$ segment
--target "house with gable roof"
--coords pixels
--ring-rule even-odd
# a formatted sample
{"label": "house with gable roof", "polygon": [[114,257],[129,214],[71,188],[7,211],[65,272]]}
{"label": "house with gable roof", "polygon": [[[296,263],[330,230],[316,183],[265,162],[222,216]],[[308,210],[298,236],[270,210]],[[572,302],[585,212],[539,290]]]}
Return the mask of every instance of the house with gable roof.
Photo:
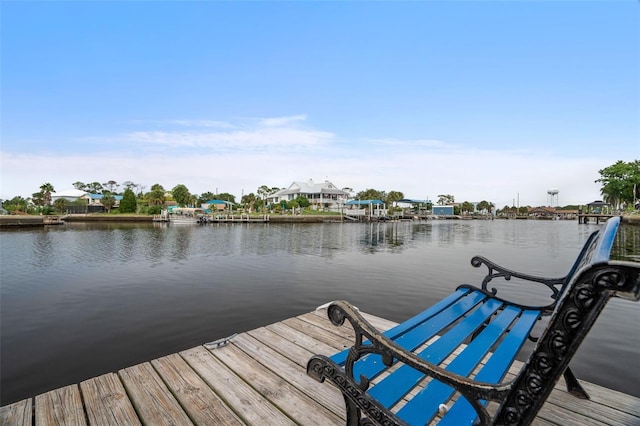
{"label": "house with gable roof", "polygon": [[349,193],[340,189],[327,180],[321,183],[316,183],[311,179],[305,182],[295,181],[289,187],[282,189],[267,197],[268,204],[278,204],[284,202],[292,201],[299,197],[303,197],[307,198],[315,209],[337,209],[347,201]]}

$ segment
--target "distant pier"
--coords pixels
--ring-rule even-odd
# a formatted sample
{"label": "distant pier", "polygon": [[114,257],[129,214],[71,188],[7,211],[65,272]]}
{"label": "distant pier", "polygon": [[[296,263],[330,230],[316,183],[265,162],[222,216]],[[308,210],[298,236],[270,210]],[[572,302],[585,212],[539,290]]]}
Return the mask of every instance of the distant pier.
{"label": "distant pier", "polygon": [[606,222],[610,218],[618,216],[613,214],[591,213],[578,213],[578,224],[587,224],[592,223],[598,224]]}

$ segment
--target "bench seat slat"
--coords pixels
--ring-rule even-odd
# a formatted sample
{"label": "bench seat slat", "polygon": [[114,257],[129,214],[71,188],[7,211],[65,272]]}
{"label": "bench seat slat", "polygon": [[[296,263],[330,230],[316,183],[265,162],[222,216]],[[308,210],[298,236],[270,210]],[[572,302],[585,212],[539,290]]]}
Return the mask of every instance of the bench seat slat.
{"label": "bench seat slat", "polygon": [[[479,303],[486,299],[486,295],[475,291],[462,298],[457,302],[415,327],[395,339],[396,344],[410,351],[414,350],[425,343],[451,324],[471,310]],[[354,363],[354,376],[357,377],[364,375],[369,378],[375,377],[382,371],[387,368],[382,361],[382,357],[377,354],[371,354]]]}
{"label": "bench seat slat", "polygon": [[[516,355],[524,343],[540,315],[539,311],[533,310],[528,310],[523,312],[517,323],[512,328],[498,348],[494,352],[491,357],[476,376],[475,379],[479,381],[493,383],[499,383],[507,372],[512,363]],[[475,411],[469,402],[465,398],[460,397],[444,417],[439,424],[443,426],[449,425],[470,424],[474,421],[477,415]]]}
{"label": "bench seat slat", "polygon": [[[466,295],[472,290],[465,288],[464,289],[460,289],[413,317],[399,324],[384,332],[383,335],[393,340],[402,334],[422,323],[428,320],[453,304]],[[346,349],[330,357],[330,359],[339,365],[344,366],[349,350]]]}
{"label": "bench seat slat", "polygon": [[[467,338],[474,332],[501,307],[502,303],[494,299],[489,299],[476,310],[433,343],[417,354],[422,358],[436,365],[440,364],[446,358]],[[388,408],[394,405],[399,401],[425,377],[423,373],[407,365],[403,365],[369,390],[369,394]]]}
{"label": "bench seat slat", "polygon": [[[503,311],[499,313],[475,339],[447,366],[447,370],[467,377],[481,361],[519,315],[522,310],[508,305]],[[424,424],[434,417],[440,405],[450,398],[454,392],[453,388],[434,379],[398,412],[397,416],[411,424]]]}

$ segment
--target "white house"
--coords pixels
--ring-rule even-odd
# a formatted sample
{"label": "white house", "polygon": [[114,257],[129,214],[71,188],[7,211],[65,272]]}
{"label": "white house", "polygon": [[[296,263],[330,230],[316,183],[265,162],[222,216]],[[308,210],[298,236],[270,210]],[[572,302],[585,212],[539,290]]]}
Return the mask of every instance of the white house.
{"label": "white house", "polygon": [[[96,194],[86,193],[86,195],[82,198],[86,201],[88,205],[102,205],[101,201],[104,195],[102,194]],[[117,208],[119,205],[123,197],[122,195],[114,195],[115,203],[113,207]]]}
{"label": "white house", "polygon": [[293,182],[288,188],[282,189],[267,197],[268,204],[278,204],[284,201],[292,201],[299,197],[304,197],[308,199],[314,208],[319,209],[337,209],[346,203],[349,193],[340,189],[326,179],[323,183],[316,183],[311,180],[304,182]]}
{"label": "white house", "polygon": [[88,193],[85,191],[74,189],[62,191],[51,193],[51,199],[53,203],[58,199],[64,199],[70,202],[74,202],[81,198],[85,197]]}

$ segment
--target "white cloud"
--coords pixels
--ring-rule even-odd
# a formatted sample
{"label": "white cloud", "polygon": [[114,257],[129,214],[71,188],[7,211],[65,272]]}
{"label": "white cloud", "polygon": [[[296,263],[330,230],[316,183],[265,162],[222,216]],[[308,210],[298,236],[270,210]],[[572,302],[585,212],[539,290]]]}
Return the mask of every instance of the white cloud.
{"label": "white cloud", "polygon": [[234,126],[228,122],[209,120],[172,120],[165,122],[168,124],[173,124],[181,126],[190,127],[217,128],[233,128]]}
{"label": "white cloud", "polygon": [[366,141],[382,146],[401,148],[423,148],[446,149],[455,149],[457,146],[441,141],[437,140],[423,139],[405,140],[395,139],[367,139]]}
{"label": "white cloud", "polygon": [[[301,150],[287,152],[257,152],[235,151],[205,155],[198,154],[176,155],[105,153],[98,155],[71,155],[67,156],[15,154],[2,153],[1,196],[6,199],[17,195],[30,196],[43,182],[51,182],[57,190],[70,189],[75,181],[95,181],[104,182],[111,179],[121,182],[129,180],[146,185],[148,189],[153,183],[159,183],[169,189],[178,184],[185,184],[194,194],[209,191],[230,192],[238,197],[254,191],[261,185],[286,187],[294,180],[329,180],[341,187],[351,187],[357,192],[368,188],[403,191],[406,197],[437,199],[438,194],[453,194],[458,202],[488,200],[501,207],[512,204],[519,197],[520,205],[546,205],[548,188],[559,188],[559,205],[586,203],[598,198],[599,186],[593,182],[598,178],[597,170],[615,162],[601,159],[559,159],[485,151],[476,151],[466,156],[447,152],[435,153],[430,152],[414,153],[391,150],[383,154],[375,151],[361,152],[359,156],[348,158],[330,150],[321,153]],[[96,158],[99,158],[100,167],[96,168]]]}
{"label": "white cloud", "polygon": [[136,125],[145,125],[152,124],[158,126],[176,126],[200,128],[235,128],[230,122],[211,120],[200,120],[176,119],[174,120],[131,120],[130,123]]}
{"label": "white cloud", "polygon": [[175,147],[194,147],[218,149],[228,149],[232,148],[240,151],[258,149],[266,149],[310,147],[318,146],[328,142],[334,137],[333,133],[320,131],[288,128],[260,128],[252,130],[241,130],[229,132],[178,132],[144,131],[134,132],[123,135],[121,139],[128,142],[138,142]]}
{"label": "white cloud", "polygon": [[260,120],[260,124],[264,126],[271,126],[269,127],[282,126],[287,125],[291,123],[301,121],[305,121],[307,117],[303,114],[304,115],[299,115],[280,117],[271,118],[267,118]]}
{"label": "white cloud", "polygon": [[351,187],[357,192],[368,188],[402,191],[406,197],[437,200],[438,194],[452,194],[457,201],[490,201],[501,207],[520,201],[520,205],[543,205],[547,203],[547,189],[559,188],[559,205],[587,203],[599,197],[598,170],[614,163],[617,159],[556,157],[541,151],[505,151],[470,149],[462,145],[427,139],[402,140],[369,138],[352,141],[341,139],[331,132],[295,126],[295,122],[303,120],[305,115],[255,121],[229,131],[212,131],[193,128],[170,131],[144,130],[109,138],[92,138],[92,142],[101,142],[109,151],[82,154],[40,153],[20,154],[1,152],[0,195],[5,199],[16,195],[29,196],[44,182],[50,182],[59,190],[70,189],[75,181],[85,182],[115,180],[119,182],[130,180],[148,187],[157,182],[169,189],[178,184],[185,184],[194,194],[209,191],[229,192],[239,197],[244,193],[254,192],[262,185],[286,187],[294,180],[329,180],[341,187]]}

